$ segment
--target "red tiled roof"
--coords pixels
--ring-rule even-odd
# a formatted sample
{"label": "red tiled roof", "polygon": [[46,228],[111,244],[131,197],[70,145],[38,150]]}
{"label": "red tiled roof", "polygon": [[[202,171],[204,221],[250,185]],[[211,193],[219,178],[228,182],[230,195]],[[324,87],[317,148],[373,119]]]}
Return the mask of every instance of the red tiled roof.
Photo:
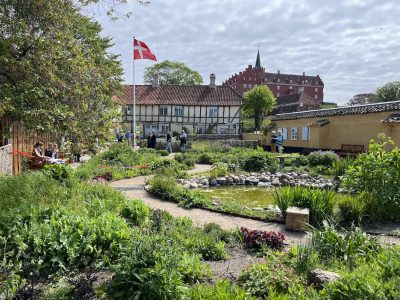
{"label": "red tiled roof", "polygon": [[[203,106],[208,105],[231,106],[238,106],[242,104],[242,97],[234,90],[228,86],[216,86],[215,88],[211,88],[207,85],[194,85],[190,86],[172,85],[161,85],[157,87],[153,87],[150,85],[136,85],[136,105],[157,105],[161,104],[174,105],[196,105]],[[133,104],[133,85],[125,85],[123,89],[122,95],[113,97],[113,101],[117,103],[129,104]]]}

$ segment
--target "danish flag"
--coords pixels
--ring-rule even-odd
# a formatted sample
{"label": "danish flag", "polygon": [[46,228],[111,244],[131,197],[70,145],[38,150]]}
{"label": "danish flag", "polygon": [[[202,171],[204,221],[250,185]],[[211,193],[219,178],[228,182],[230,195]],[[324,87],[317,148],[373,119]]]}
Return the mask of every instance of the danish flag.
{"label": "danish flag", "polygon": [[151,51],[147,45],[143,42],[136,39],[134,39],[134,60],[141,59],[147,59],[155,61],[157,61],[156,57]]}

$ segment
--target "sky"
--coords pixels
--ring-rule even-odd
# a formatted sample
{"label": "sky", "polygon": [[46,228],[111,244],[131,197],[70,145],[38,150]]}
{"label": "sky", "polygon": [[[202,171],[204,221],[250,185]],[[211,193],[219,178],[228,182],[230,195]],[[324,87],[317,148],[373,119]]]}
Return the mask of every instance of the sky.
{"label": "sky", "polygon": [[[169,60],[182,62],[202,75],[204,84],[208,84],[210,73],[216,74],[217,84],[221,83],[232,75],[243,70],[250,64],[255,65],[258,44],[260,49],[261,63],[268,72],[278,72],[292,74],[320,75],[325,84],[323,101],[343,104],[356,94],[374,92],[379,87],[389,82],[400,80],[400,0],[226,0],[152,0],[149,5],[144,6],[133,0],[128,0],[128,3],[117,7],[118,15],[132,12],[131,18],[112,21],[99,6],[91,12],[103,27],[103,34],[113,38],[114,45],[110,51],[119,55],[124,69],[124,82],[132,84],[132,36],[146,42],[159,61]],[[135,63],[135,80],[137,84],[143,83],[143,74],[145,67],[152,66],[155,62],[138,59]]]}

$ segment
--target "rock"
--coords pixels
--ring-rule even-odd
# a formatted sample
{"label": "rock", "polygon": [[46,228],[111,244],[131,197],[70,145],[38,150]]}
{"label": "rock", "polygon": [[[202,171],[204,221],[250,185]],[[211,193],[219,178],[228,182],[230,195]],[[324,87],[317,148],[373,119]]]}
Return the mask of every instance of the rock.
{"label": "rock", "polygon": [[284,177],[281,181],[282,185],[284,186],[288,186],[289,184],[289,180],[285,178]]}
{"label": "rock", "polygon": [[228,185],[232,185],[233,183],[233,179],[230,177],[226,177],[226,184]]}
{"label": "rock", "polygon": [[256,207],[252,209],[255,211],[263,211],[264,209],[260,207]]}
{"label": "rock", "polygon": [[192,189],[196,189],[200,186],[195,182],[191,182],[189,185],[190,188]]}
{"label": "rock", "polygon": [[301,231],[305,230],[306,226],[309,222],[309,210],[308,208],[304,208],[294,207],[291,206],[287,208],[286,212],[285,229],[289,231]]}
{"label": "rock", "polygon": [[178,179],[177,181],[178,183],[183,185],[184,183],[185,185],[185,180],[183,179]]}
{"label": "rock", "polygon": [[268,183],[260,181],[257,185],[260,187],[263,187],[268,186]]}
{"label": "rock", "polygon": [[217,179],[210,179],[209,181],[209,185],[212,186],[216,186],[218,184],[216,180]]}
{"label": "rock", "polygon": [[250,176],[255,177],[259,175],[256,173],[250,173]]}
{"label": "rock", "polygon": [[315,269],[311,271],[309,278],[309,284],[313,284],[317,287],[321,288],[324,284],[336,281],[340,279],[340,275],[334,272],[326,271],[319,269]]}
{"label": "rock", "polygon": [[210,183],[204,178],[202,178],[200,182],[203,186],[206,186]]}
{"label": "rock", "polygon": [[233,181],[233,183],[238,184],[236,183],[240,183],[240,180],[238,176],[231,176],[231,177]]}
{"label": "rock", "polygon": [[186,183],[182,186],[186,189],[190,189],[191,187],[190,188],[190,183]]}
{"label": "rock", "polygon": [[260,181],[265,182],[270,182],[271,178],[268,176],[260,176],[259,179]]}
{"label": "rock", "polygon": [[272,182],[272,185],[276,186],[280,186],[281,184],[279,180],[279,178],[274,178]]}
{"label": "rock", "polygon": [[220,177],[216,178],[217,183],[221,185],[225,185],[226,183],[226,178],[224,177]]}
{"label": "rock", "polygon": [[250,181],[251,184],[253,185],[257,185],[259,183],[259,179],[255,177],[252,177]]}
{"label": "rock", "polygon": [[212,205],[217,206],[221,206],[221,204],[217,202],[212,202]]}
{"label": "rock", "polygon": [[292,187],[293,187],[297,184],[296,183],[294,180],[290,180],[292,181],[289,181],[289,185]]}
{"label": "rock", "polygon": [[308,179],[309,177],[309,175],[305,173],[300,175],[299,174],[300,179]]}

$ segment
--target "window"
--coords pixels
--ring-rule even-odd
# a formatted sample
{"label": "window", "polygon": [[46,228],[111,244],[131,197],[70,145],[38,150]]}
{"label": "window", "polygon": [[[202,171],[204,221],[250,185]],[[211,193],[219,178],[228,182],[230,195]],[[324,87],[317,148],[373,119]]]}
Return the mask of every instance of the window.
{"label": "window", "polygon": [[300,92],[304,92],[304,87],[299,87],[298,91]]}
{"label": "window", "polygon": [[277,89],[278,90],[280,90],[280,86],[278,84]]}
{"label": "window", "polygon": [[309,127],[302,127],[302,140],[304,141],[309,140]]}
{"label": "window", "polygon": [[181,106],[176,106],[175,109],[175,116],[183,116],[183,107]]}
{"label": "window", "polygon": [[161,133],[167,133],[167,132],[169,129],[169,125],[161,125]]}
{"label": "window", "polygon": [[289,86],[289,89],[293,89],[293,86]]}
{"label": "window", "polygon": [[160,106],[159,109],[159,115],[167,115],[168,113],[168,107],[166,106]]}
{"label": "window", "polygon": [[293,127],[292,129],[291,127],[291,140],[297,140],[298,138],[298,129],[297,127]]}
{"label": "window", "polygon": [[208,117],[217,117],[218,115],[218,107],[209,107],[208,110]]}
{"label": "window", "polygon": [[316,93],[315,98],[316,99],[318,99],[318,95]]}
{"label": "window", "polygon": [[132,114],[133,105],[127,105],[126,108],[126,114],[130,115],[131,114]]}
{"label": "window", "polygon": [[287,128],[278,128],[278,132],[279,131],[281,132],[284,139],[285,140],[287,140],[288,135],[288,131]]}
{"label": "window", "polygon": [[318,88],[315,88],[315,92],[318,92]]}
{"label": "window", "polygon": [[279,91],[277,94],[277,97],[281,96],[280,95]]}

